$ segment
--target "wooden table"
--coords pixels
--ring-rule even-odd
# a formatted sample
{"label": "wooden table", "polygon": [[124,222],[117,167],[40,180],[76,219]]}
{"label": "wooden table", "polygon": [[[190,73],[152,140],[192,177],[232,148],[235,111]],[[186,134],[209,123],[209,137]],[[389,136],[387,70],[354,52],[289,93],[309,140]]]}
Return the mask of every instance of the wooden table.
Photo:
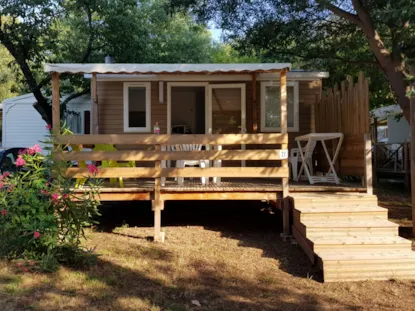
{"label": "wooden table", "polygon": [[[308,178],[310,184],[319,183],[332,183],[339,184],[340,182],[334,167],[334,163],[336,162],[343,140],[344,136],[342,133],[310,133],[310,134],[299,136],[295,138],[297,142],[300,155],[302,160],[302,164],[298,174],[295,178],[297,180],[304,170]],[[319,140],[322,144],[323,148],[330,167],[326,175],[322,176],[311,175],[310,170],[307,165],[306,159],[313,153],[313,149],[308,147],[312,145],[312,142],[318,142]],[[339,140],[334,155],[332,160],[328,151],[325,142],[327,140],[332,140],[337,139]],[[301,146],[302,141],[307,143],[305,150]]]}

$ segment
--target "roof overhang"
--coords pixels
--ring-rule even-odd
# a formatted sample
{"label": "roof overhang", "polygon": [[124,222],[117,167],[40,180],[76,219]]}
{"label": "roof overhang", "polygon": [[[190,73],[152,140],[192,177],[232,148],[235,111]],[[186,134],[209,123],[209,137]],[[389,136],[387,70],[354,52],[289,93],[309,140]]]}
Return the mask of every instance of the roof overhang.
{"label": "roof overhang", "polygon": [[[100,81],[165,81],[169,82],[180,81],[203,81],[251,81],[252,79],[249,75],[245,74],[213,74],[209,75],[197,74],[193,74],[191,78],[185,75],[152,74],[97,74],[97,79]],[[329,77],[329,73],[320,71],[289,71],[287,74],[287,80],[297,81],[306,80],[304,81],[315,80],[320,80]],[[280,75],[279,73],[257,73],[257,80],[260,81],[278,80]],[[92,74],[84,74],[84,78],[90,79],[92,78]]]}
{"label": "roof overhang", "polygon": [[46,64],[44,70],[46,72],[90,74],[92,73],[99,74],[173,74],[201,74],[205,75],[214,74],[239,74],[262,73],[276,73],[286,69],[288,71],[292,68],[290,63],[260,63],[256,64]]}

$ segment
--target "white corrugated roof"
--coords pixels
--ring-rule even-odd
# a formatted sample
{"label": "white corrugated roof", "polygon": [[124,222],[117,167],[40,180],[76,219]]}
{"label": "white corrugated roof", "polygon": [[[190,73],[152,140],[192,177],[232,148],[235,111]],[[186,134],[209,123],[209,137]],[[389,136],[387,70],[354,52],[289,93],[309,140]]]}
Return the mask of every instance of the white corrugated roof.
{"label": "white corrugated roof", "polygon": [[402,113],[402,110],[399,105],[395,104],[397,105],[392,105],[374,109],[371,112],[371,116],[372,118],[385,119],[390,116],[394,116]]}
{"label": "white corrugated roof", "polygon": [[263,63],[261,64],[46,64],[44,70],[46,72],[71,73],[84,73],[113,74],[183,74],[190,73],[209,74],[232,73],[247,73],[256,72],[260,73],[271,72],[277,72],[283,69],[291,69],[291,63]]}

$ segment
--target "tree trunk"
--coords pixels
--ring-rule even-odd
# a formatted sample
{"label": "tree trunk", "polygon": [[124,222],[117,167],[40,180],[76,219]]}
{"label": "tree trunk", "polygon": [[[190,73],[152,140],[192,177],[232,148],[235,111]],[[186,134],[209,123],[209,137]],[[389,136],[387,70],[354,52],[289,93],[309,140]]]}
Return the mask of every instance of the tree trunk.
{"label": "tree trunk", "polygon": [[405,118],[410,124],[410,101],[406,94],[408,85],[407,86],[406,77],[402,71],[398,71],[396,67],[390,64],[383,66],[381,65],[396,96],[397,102],[401,108],[403,112]]}
{"label": "tree trunk", "polygon": [[14,58],[20,68],[31,91],[35,97],[37,101],[34,105],[34,107],[39,113],[44,121],[48,124],[52,124],[52,110],[47,99],[43,95],[35,78],[27,62],[23,55],[21,55],[12,42],[2,33],[0,33],[0,40]]}
{"label": "tree trunk", "polygon": [[359,19],[356,23],[362,30],[368,41],[370,47],[386,76],[397,98],[397,101],[403,112],[405,118],[410,124],[410,104],[409,99],[406,95],[408,85],[405,80],[403,60],[393,60],[392,55],[386,47],[379,34],[374,27],[368,9],[362,5],[362,3],[358,0],[353,0],[352,3]]}
{"label": "tree trunk", "polygon": [[[410,102],[410,117],[411,139],[411,149],[410,156],[411,160],[410,164],[411,186],[412,209],[412,223],[413,227],[412,229],[413,237],[415,237],[415,94],[412,94],[415,90],[415,81],[412,84],[412,89]],[[411,75],[415,75],[415,69],[411,70]]]}

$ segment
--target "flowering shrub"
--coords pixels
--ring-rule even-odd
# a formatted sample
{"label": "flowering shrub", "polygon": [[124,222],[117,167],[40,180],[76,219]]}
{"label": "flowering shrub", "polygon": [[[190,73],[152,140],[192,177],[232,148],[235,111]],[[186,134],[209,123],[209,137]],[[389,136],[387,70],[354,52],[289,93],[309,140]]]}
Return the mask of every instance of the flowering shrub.
{"label": "flowering shrub", "polygon": [[[100,181],[96,180],[90,180],[86,183],[82,192],[76,192],[74,188],[74,180],[66,176],[65,172],[71,164],[63,161],[56,161],[56,155],[62,152],[65,146],[48,147],[48,156],[43,155],[39,144],[21,151],[15,163],[17,169],[16,173],[4,173],[0,178],[0,256],[11,259],[21,259],[34,261],[47,270],[56,266],[58,262],[70,262],[74,259],[67,258],[68,254],[80,254],[81,240],[84,236],[84,227],[92,223],[91,218],[98,214],[97,209],[99,202],[98,197]],[[54,137],[51,132],[50,143]],[[44,264],[45,260],[51,264]],[[95,167],[94,173],[98,172]]]}

